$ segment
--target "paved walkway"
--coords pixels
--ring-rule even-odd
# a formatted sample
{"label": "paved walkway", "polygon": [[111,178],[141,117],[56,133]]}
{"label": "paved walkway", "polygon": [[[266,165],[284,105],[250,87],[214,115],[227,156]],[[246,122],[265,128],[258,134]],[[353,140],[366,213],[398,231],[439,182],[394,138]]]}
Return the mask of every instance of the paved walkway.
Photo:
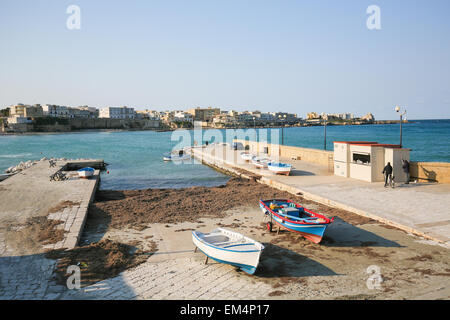
{"label": "paved walkway", "polygon": [[[31,167],[1,182],[0,183],[0,299],[52,299],[58,296],[65,288],[57,285],[52,279],[56,261],[44,258],[42,252],[48,249],[69,248],[75,247],[81,235],[87,214],[88,207],[93,198],[99,179],[99,170],[95,171],[95,176],[89,180],[79,179],[74,172],[66,172],[70,179],[63,181],[50,181],[49,177],[68,162],[59,160],[56,167],[49,167],[49,161],[41,161]],[[43,246],[28,234],[18,235],[24,224],[32,217],[46,216],[51,220],[60,220],[61,224],[56,227],[66,231],[63,241]],[[71,206],[62,207],[60,211],[48,214],[49,210],[65,201],[71,201]]]}
{"label": "paved walkway", "polygon": [[394,188],[384,188],[384,182],[372,183],[336,176],[329,172],[328,168],[298,160],[284,159],[279,160],[294,165],[290,176],[277,176],[266,170],[257,169],[252,165],[243,161],[239,156],[240,151],[236,151],[220,146],[212,146],[205,148],[192,149],[197,158],[202,157],[203,161],[230,171],[240,168],[262,176],[261,182],[295,193],[301,193],[306,198],[325,204],[348,210],[352,212],[371,217],[382,222],[393,225],[412,233],[450,245],[450,184],[420,183],[401,184]]}

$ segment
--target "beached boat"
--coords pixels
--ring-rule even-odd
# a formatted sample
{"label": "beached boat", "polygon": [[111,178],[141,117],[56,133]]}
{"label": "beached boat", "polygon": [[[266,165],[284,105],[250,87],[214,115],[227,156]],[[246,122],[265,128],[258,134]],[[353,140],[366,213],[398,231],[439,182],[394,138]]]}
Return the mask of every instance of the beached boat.
{"label": "beached boat", "polygon": [[284,163],[270,162],[268,164],[268,169],[276,174],[282,174],[289,175],[292,167],[292,165]]}
{"label": "beached boat", "polygon": [[165,154],[163,156],[163,160],[166,161],[179,161],[188,160],[192,157],[185,151],[183,150],[180,150]]}
{"label": "beached boat", "polygon": [[192,239],[195,246],[207,256],[207,260],[209,257],[218,262],[232,265],[238,267],[249,274],[254,274],[259,263],[260,256],[264,246],[260,243],[239,233],[222,228],[217,228],[208,233],[204,233],[197,231],[192,231]]}
{"label": "beached boat", "polygon": [[78,175],[81,178],[88,178],[94,175],[95,169],[90,167],[86,167],[78,170],[77,169]]}
{"label": "beached boat", "polygon": [[259,200],[260,207],[264,214],[268,215],[270,220],[267,224],[268,231],[272,231],[273,223],[275,223],[280,227],[300,234],[307,239],[315,243],[320,243],[321,240],[328,225],[333,222],[334,218],[330,219],[318,213],[316,213],[305,208],[291,200],[283,199],[274,199],[270,200]]}
{"label": "beached boat", "polygon": [[263,157],[254,156],[251,161],[254,166],[255,164],[255,167],[263,169],[264,168],[268,168],[268,162],[269,164],[272,160],[268,158]]}
{"label": "beached boat", "polygon": [[247,162],[251,160],[254,155],[248,152],[241,152],[240,155],[243,160],[247,161]]}

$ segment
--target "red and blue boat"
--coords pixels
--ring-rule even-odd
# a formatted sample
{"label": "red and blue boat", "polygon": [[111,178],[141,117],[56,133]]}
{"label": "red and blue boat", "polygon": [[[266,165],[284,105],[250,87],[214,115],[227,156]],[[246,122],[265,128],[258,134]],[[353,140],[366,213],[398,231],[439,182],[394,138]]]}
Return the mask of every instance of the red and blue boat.
{"label": "red and blue boat", "polygon": [[315,243],[320,243],[327,227],[330,224],[334,221],[334,217],[330,219],[323,215],[312,211],[305,208],[299,204],[291,200],[285,199],[273,199],[269,200],[260,200],[260,207],[264,214],[269,216],[270,220],[267,224],[268,231],[272,231],[274,222],[280,227],[300,234],[307,239]]}

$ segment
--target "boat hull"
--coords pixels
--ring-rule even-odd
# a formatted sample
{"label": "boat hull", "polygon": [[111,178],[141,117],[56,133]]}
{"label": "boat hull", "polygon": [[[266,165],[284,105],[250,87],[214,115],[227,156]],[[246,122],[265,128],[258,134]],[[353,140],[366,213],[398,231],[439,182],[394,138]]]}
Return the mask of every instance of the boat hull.
{"label": "boat hull", "polygon": [[92,176],[93,176],[94,173],[94,169],[81,169],[76,172],[78,172],[78,176],[81,178],[87,179]]}
{"label": "boat hull", "polygon": [[[310,211],[305,209],[306,211],[311,213],[317,216],[317,219],[321,219],[326,222],[320,223],[301,223],[297,220],[286,218],[270,209],[265,202],[261,200],[260,203],[260,207],[264,214],[271,216],[271,221],[280,227],[289,231],[297,233],[309,240],[315,243],[320,243],[329,224],[333,222],[334,218],[329,219],[322,215],[314,213]],[[297,203],[296,205],[301,208]]]}
{"label": "boat hull", "polygon": [[192,233],[192,239],[195,246],[203,253],[210,258],[220,263],[232,265],[239,268],[245,272],[249,274],[254,274],[257,268],[262,250],[251,250],[245,251],[231,250],[223,248],[217,247],[202,240],[194,230]]}
{"label": "boat hull", "polygon": [[291,170],[290,168],[286,168],[274,167],[268,166],[268,169],[274,173],[276,174],[285,175],[289,175]]}

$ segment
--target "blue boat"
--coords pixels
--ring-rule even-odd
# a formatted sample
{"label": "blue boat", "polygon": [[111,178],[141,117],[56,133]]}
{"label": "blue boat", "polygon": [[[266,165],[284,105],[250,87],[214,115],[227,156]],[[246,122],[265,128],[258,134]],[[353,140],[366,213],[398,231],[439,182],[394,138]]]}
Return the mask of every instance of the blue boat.
{"label": "blue boat", "polygon": [[283,199],[274,199],[270,200],[260,200],[260,207],[264,214],[268,215],[271,221],[266,224],[269,231],[272,231],[273,223],[275,223],[280,227],[300,234],[307,239],[315,243],[320,243],[327,227],[330,224],[334,221],[334,217],[330,219],[321,214],[309,210],[291,200]]}

